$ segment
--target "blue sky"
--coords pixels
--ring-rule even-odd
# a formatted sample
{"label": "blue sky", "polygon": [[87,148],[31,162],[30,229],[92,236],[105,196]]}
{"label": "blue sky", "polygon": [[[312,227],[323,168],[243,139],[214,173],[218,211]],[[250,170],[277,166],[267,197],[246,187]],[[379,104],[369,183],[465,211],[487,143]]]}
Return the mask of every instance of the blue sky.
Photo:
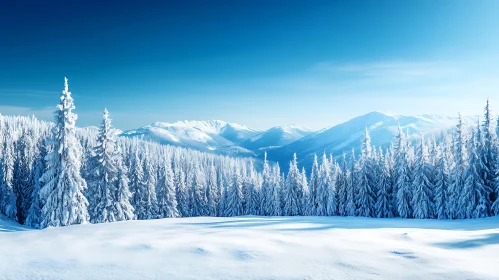
{"label": "blue sky", "polygon": [[34,115],[49,120],[62,90],[63,77],[67,76],[75,99],[80,126],[99,125],[102,109],[108,107],[116,127],[123,129],[135,128],[156,121],[173,121],[189,119],[220,119],[259,128],[295,123],[320,129],[371,111],[410,115],[427,113],[453,115],[460,111],[465,115],[480,114],[487,96],[499,103],[499,52],[499,1],[245,1],[94,1],[68,1],[3,1],[0,7],[0,111],[4,114]]}

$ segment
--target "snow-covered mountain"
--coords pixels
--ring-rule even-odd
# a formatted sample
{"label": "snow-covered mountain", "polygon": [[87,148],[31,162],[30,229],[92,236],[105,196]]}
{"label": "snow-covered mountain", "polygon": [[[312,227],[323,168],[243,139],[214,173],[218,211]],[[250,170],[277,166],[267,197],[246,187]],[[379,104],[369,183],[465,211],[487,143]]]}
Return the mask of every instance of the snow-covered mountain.
{"label": "snow-covered mountain", "polygon": [[[325,152],[338,156],[345,152],[350,152],[353,148],[358,151],[365,132],[365,128],[368,128],[373,145],[380,147],[387,147],[396,135],[399,126],[413,138],[417,137],[421,133],[426,133],[438,132],[451,127],[457,123],[457,117],[450,117],[435,115],[403,116],[386,114],[379,112],[371,112],[332,127],[315,132],[309,128],[292,125],[274,127],[264,131],[250,128],[246,126],[217,120],[203,121],[183,121],[172,123],[157,122],[134,130],[125,131],[122,135],[130,137],[137,136],[147,140],[226,155],[230,155],[263,157],[263,152],[267,151],[269,160],[280,162],[284,171],[292,156],[296,151],[300,163],[308,168],[315,153],[319,155]],[[468,123],[475,122],[473,118],[468,118]]]}
{"label": "snow-covered mountain", "polygon": [[122,135],[124,136],[133,137],[137,136],[145,140],[155,141],[164,144],[186,147],[202,151],[209,151],[227,155],[242,155],[251,156],[255,154],[251,151],[238,146],[241,142],[262,132],[242,125],[216,120],[210,120],[208,121],[181,121],[173,123],[158,122],[136,129],[125,131]]}
{"label": "snow-covered mountain", "polygon": [[391,142],[398,131],[398,126],[411,137],[415,138],[421,133],[435,133],[454,126],[457,122],[457,118],[432,115],[408,116],[403,116],[391,115],[378,112],[371,112],[324,130],[312,134],[288,145],[268,151],[268,159],[282,163],[285,170],[288,163],[292,156],[296,152],[301,164],[307,167],[311,165],[313,154],[331,153],[336,156],[340,155],[344,152],[349,152],[353,149],[358,150],[365,133],[365,129],[368,128],[371,138],[372,144],[379,147],[387,147]]}
{"label": "snow-covered mountain", "polygon": [[280,126],[274,127],[266,131],[252,137],[241,143],[241,146],[247,149],[254,151],[259,151],[284,146],[296,141],[314,132],[311,128],[293,125],[287,126]]}

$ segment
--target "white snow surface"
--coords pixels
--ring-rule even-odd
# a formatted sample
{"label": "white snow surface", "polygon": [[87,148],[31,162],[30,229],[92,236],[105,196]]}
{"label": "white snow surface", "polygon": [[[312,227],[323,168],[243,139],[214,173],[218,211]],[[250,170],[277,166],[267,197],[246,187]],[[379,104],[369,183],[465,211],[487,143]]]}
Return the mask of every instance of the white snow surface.
{"label": "white snow surface", "polygon": [[0,279],[219,279],[498,279],[497,265],[499,261],[499,218],[453,221],[425,220],[381,219],[351,217],[247,217],[221,218],[204,217],[121,222],[109,224],[90,224],[40,230],[31,229],[0,219]]}

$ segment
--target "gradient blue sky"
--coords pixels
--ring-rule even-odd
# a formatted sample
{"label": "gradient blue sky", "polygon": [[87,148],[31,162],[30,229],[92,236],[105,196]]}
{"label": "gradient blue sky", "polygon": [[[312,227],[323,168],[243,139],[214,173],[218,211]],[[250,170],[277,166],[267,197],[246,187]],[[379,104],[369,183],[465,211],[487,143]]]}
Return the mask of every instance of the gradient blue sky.
{"label": "gradient blue sky", "polygon": [[1,1],[0,9],[0,113],[5,114],[35,115],[44,119],[50,119],[62,89],[63,77],[67,76],[75,99],[80,126],[99,125],[102,109],[108,107],[116,127],[123,129],[138,127],[157,121],[173,121],[189,119],[220,119],[259,128],[288,124],[306,125],[315,128],[327,127],[367,112],[378,111],[408,115],[428,113],[456,115],[458,110],[466,115],[481,114],[487,96],[499,100],[499,1],[263,1],[259,0],[205,1],[50,1]]}

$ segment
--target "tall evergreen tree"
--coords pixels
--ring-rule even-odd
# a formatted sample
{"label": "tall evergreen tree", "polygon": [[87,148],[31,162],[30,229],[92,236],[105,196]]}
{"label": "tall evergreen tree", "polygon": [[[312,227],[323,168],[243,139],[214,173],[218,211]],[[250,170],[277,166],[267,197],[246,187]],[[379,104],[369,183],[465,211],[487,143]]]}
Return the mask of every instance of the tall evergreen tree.
{"label": "tall evergreen tree", "polygon": [[317,194],[317,190],[320,183],[319,170],[318,159],[316,154],[314,154],[314,159],[311,172],[309,186],[308,184],[309,190],[308,201],[306,205],[306,212],[305,210],[306,215],[316,215],[317,210],[318,206],[317,201],[318,199]]}
{"label": "tall evergreen tree", "polygon": [[216,170],[214,164],[212,163],[210,167],[209,173],[207,178],[206,197],[207,211],[207,215],[212,216],[216,216],[218,211],[217,210],[217,198],[218,188]]}
{"label": "tall evergreen tree", "polygon": [[435,191],[435,214],[438,219],[447,219],[448,217],[447,200],[448,202],[448,189],[451,183],[450,174],[449,156],[450,152],[449,147],[445,141],[443,142],[441,150],[436,167],[437,176],[436,180]]}
{"label": "tall evergreen tree", "polygon": [[4,142],[3,155],[1,164],[2,170],[2,175],[0,189],[0,209],[2,213],[10,219],[17,220],[16,194],[14,188],[14,172],[16,156],[15,155],[13,134],[7,133],[4,136]]}
{"label": "tall evergreen tree", "polygon": [[75,123],[77,116],[73,111],[75,108],[73,100],[69,91],[67,79],[65,78],[64,88],[58,108],[54,114],[54,119],[55,125],[52,131],[52,136],[50,144],[52,145],[51,153],[46,156],[46,165],[47,169],[41,179],[43,185],[40,191],[40,195],[44,204],[42,210],[40,227],[44,228],[51,226],[63,226],[75,224],[87,223],[89,219],[87,208],[88,202],[83,193],[87,186],[85,180],[80,176],[80,171],[82,152],[76,138],[75,131]]}
{"label": "tall evergreen tree", "polygon": [[185,184],[185,176],[184,172],[182,168],[179,168],[179,170],[177,174],[175,174],[175,181],[176,195],[178,212],[181,217],[189,217],[190,215],[188,191]]}
{"label": "tall evergreen tree", "polygon": [[88,183],[92,195],[89,199],[89,204],[88,211],[90,215],[90,221],[93,223],[99,223],[112,222],[116,221],[115,205],[117,192],[116,187],[117,174],[115,146],[114,131],[112,130],[111,121],[108,110],[104,109],[102,116],[102,121],[97,140],[97,145],[94,149],[94,155],[91,159],[90,167],[91,171],[91,178]]}
{"label": "tall evergreen tree", "polygon": [[303,181],[299,170],[297,164],[297,158],[295,153],[293,159],[290,163],[290,167],[286,179],[285,183],[284,198],[284,214],[288,216],[294,216],[301,215],[302,206],[303,198]]}
{"label": "tall evergreen tree", "polygon": [[117,157],[117,171],[118,169],[116,184],[116,191],[117,189],[116,199],[114,203],[115,219],[118,221],[131,220],[135,218],[134,209],[130,202],[132,194],[129,190],[129,179],[127,175],[128,171],[123,161],[122,157]]}
{"label": "tall evergreen tree", "polygon": [[339,171],[337,182],[338,205],[338,215],[342,216],[346,216],[347,214],[347,197],[348,177],[347,170],[348,172],[348,167],[345,153],[343,153],[341,165],[341,169]]}
{"label": "tall evergreen tree", "polygon": [[399,126],[398,135],[396,141],[395,164],[396,168],[395,172],[396,180],[395,186],[396,196],[396,200],[398,215],[403,218],[408,218],[412,217],[411,198],[411,183],[409,175],[410,169],[409,170],[408,147],[405,137]]}
{"label": "tall evergreen tree", "polygon": [[454,144],[455,166],[453,172],[453,182],[449,188],[449,193],[448,212],[449,218],[464,218],[462,211],[459,211],[459,203],[460,197],[464,187],[464,180],[463,175],[467,167],[468,159],[468,153],[466,147],[466,142],[467,142],[464,124],[464,121],[459,113],[459,118],[455,133],[454,140]]}
{"label": "tall evergreen tree", "polygon": [[362,144],[361,155],[358,166],[356,174],[357,174],[357,213],[359,216],[370,217],[374,216],[374,204],[375,204],[373,188],[373,160],[372,149],[370,143],[370,138],[367,128],[365,132],[365,137]]}
{"label": "tall evergreen tree", "polygon": [[420,145],[417,150],[417,161],[414,168],[415,172],[412,188],[413,193],[412,202],[413,214],[415,218],[424,219],[434,218],[434,207],[433,196],[434,187],[430,179],[431,166],[430,165],[427,147],[426,147],[423,135],[421,135]]}
{"label": "tall evergreen tree", "polygon": [[468,218],[482,218],[488,216],[489,202],[489,198],[490,191],[489,187],[485,185],[486,172],[486,167],[480,156],[481,152],[481,146],[482,142],[479,122],[476,130],[473,130],[470,140],[471,144],[470,148],[469,161],[463,177],[464,184],[462,193],[459,197],[459,211],[458,213],[459,217]]}
{"label": "tall evergreen tree", "polygon": [[174,183],[174,175],[172,169],[170,156],[166,156],[165,161],[161,169],[162,170],[159,181],[158,186],[157,195],[158,211],[159,217],[164,218],[175,218],[179,216],[179,213],[177,207],[176,193]]}
{"label": "tall evergreen tree", "polygon": [[240,170],[238,166],[236,166],[233,175],[231,185],[227,192],[227,200],[225,212],[225,216],[230,217],[235,216],[239,216],[244,214],[243,204],[242,181]]}
{"label": "tall evergreen tree", "polygon": [[137,205],[135,206],[136,216],[138,220],[156,219],[158,215],[156,188],[157,179],[155,169],[149,155],[149,151],[146,151],[146,155],[144,158],[144,168],[143,166],[144,173],[143,180],[139,182],[138,187],[136,191],[135,197]]}
{"label": "tall evergreen tree", "polygon": [[316,215],[321,216],[326,216],[330,213],[328,211],[329,189],[332,184],[332,179],[331,168],[330,163],[324,152],[321,160],[321,164],[318,172],[319,176],[316,189],[316,197],[315,201],[317,205],[316,210]]}
{"label": "tall evergreen tree", "polygon": [[356,193],[356,181],[357,177],[356,172],[356,167],[357,165],[354,151],[352,148],[350,163],[349,180],[347,180],[348,184],[346,188],[347,190],[346,216],[355,216],[357,212],[357,209],[355,201]]}

